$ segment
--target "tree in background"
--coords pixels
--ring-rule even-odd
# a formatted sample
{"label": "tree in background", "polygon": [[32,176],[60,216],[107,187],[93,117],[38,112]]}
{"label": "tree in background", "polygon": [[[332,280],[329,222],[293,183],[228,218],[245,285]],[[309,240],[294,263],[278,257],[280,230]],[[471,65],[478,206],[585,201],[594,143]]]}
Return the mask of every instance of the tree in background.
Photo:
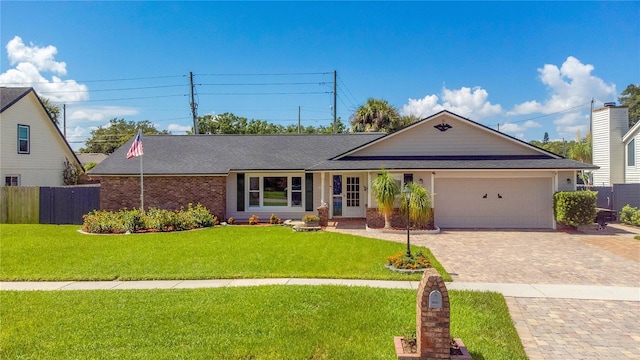
{"label": "tree in background", "polygon": [[107,126],[101,126],[97,129],[91,131],[91,136],[85,142],[85,147],[79,150],[80,153],[98,153],[111,154],[130,139],[137,134],[138,129],[142,129],[143,135],[158,134],[170,135],[170,132],[166,130],[158,131],[150,121],[146,120],[138,122],[128,121],[122,119],[112,118]]}
{"label": "tree in background", "polygon": [[567,153],[567,157],[574,160],[586,163],[592,163],[592,157],[591,134],[589,133],[583,139],[579,131],[576,136],[576,140],[572,142]]}
{"label": "tree in background", "polygon": [[59,121],[60,113],[61,111],[59,106],[51,102],[48,98],[40,97],[39,97],[46,110],[50,116],[54,121],[56,125],[60,125]]}
{"label": "tree in background", "polygon": [[630,128],[640,121],[640,87],[634,84],[630,84],[621,94],[618,100],[624,106],[628,106],[629,110],[629,126]]}
{"label": "tree in background", "polygon": [[351,130],[354,132],[385,132],[390,133],[401,128],[401,118],[397,109],[391,105],[385,100],[381,99],[369,98],[366,103],[360,106],[353,115],[351,121]]}
{"label": "tree in background", "polygon": [[592,157],[591,134],[589,133],[583,138],[579,132],[577,132],[576,139],[568,142],[564,140],[554,141],[548,141],[548,134],[545,133],[546,142],[534,140],[530,141],[530,144],[562,156],[578,161],[586,163],[592,163]]}
{"label": "tree in background", "polygon": [[543,144],[547,144],[549,141],[549,137],[548,132],[545,132],[543,138],[542,142]]}
{"label": "tree in background", "polygon": [[[275,124],[264,120],[254,119],[248,120],[244,117],[240,117],[231,113],[225,113],[214,116],[210,114],[198,117],[198,130],[200,134],[293,134],[298,133],[298,124],[291,124],[286,127],[280,124]],[[333,124],[326,126],[320,125],[316,127],[310,125],[301,127],[300,132],[303,134],[329,134],[333,133]],[[339,117],[336,122],[336,132],[341,133],[345,132],[345,126]],[[193,135],[193,129],[187,133]]]}

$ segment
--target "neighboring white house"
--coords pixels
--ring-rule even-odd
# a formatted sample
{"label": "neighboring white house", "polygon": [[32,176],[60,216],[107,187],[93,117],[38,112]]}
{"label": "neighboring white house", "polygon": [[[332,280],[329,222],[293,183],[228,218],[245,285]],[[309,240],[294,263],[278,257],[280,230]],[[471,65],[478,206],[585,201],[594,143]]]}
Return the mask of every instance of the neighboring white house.
{"label": "neighboring white house", "polygon": [[616,184],[640,183],[640,123],[637,123],[629,130],[629,114],[627,106],[616,106],[612,103],[608,103],[602,108],[594,110],[592,115],[593,123],[593,164],[600,168],[593,172],[593,186],[609,186]]}
{"label": "neighboring white house", "polygon": [[64,185],[63,179],[64,163],[68,160],[70,164],[80,167],[80,163],[69,145],[33,89],[25,87],[18,88],[0,87],[0,178],[2,182],[0,186],[60,186]]}

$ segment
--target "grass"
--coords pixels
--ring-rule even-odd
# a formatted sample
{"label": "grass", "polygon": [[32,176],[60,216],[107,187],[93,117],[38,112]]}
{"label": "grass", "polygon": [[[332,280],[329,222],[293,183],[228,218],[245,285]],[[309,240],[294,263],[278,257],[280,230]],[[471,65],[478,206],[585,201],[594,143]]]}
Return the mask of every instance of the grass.
{"label": "grass", "polygon": [[[410,280],[419,280],[420,275],[406,275],[393,272],[385,268],[386,257],[403,251],[404,244],[330,232],[304,233],[292,232],[290,228],[276,226],[256,227],[234,226],[221,227],[185,232],[136,234],[130,235],[85,235],[77,232],[78,226],[1,224],[0,229],[0,279],[5,281],[68,280],[120,280],[175,279],[254,278],[271,278],[290,277]],[[433,265],[447,282],[451,278],[428,250]],[[415,246],[413,252],[422,248]]]}
{"label": "grass", "polygon": [[[2,326],[0,330],[0,358],[77,359],[95,358],[110,359],[395,359],[392,337],[401,335],[406,327],[415,324],[416,291],[332,286],[264,286],[260,287],[183,290],[122,290],[108,291],[0,292]],[[452,335],[462,338],[475,359],[527,359],[502,297],[498,294],[461,291],[450,291]]]}
{"label": "grass", "polygon": [[634,239],[639,240],[640,240],[640,235],[636,235],[634,238]]}

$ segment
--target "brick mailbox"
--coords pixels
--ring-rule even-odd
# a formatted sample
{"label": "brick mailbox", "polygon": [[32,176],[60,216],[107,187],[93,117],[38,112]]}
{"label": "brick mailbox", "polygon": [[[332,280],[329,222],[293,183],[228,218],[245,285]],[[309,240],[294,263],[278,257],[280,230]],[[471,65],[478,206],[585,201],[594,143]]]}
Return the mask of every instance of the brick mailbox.
{"label": "brick mailbox", "polygon": [[397,356],[399,360],[436,360],[449,359],[453,360],[472,359],[460,339],[452,339],[450,335],[450,304],[448,292],[443,279],[433,269],[429,269],[423,274],[417,294],[416,311],[416,330],[417,352],[406,352],[403,348],[403,338],[399,337],[394,338]]}

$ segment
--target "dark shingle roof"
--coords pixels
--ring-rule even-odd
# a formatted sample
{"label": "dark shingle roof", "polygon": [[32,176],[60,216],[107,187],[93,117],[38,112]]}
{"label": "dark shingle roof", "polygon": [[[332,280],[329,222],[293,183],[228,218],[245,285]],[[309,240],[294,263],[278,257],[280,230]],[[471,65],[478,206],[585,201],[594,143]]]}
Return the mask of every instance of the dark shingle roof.
{"label": "dark shingle roof", "polygon": [[586,164],[569,159],[555,159],[551,158],[541,159],[525,159],[514,157],[515,158],[487,159],[433,159],[429,160],[419,159],[414,160],[404,159],[391,159],[391,158],[371,160],[360,159],[352,160],[347,159],[343,160],[328,160],[317,164],[307,169],[309,171],[342,170],[368,170],[384,168],[387,169],[409,169],[450,170],[461,170],[465,169],[474,170],[496,170],[529,169],[534,170],[547,169],[552,170],[556,169],[561,170],[578,170],[597,169],[597,166]]}
{"label": "dark shingle roof", "polygon": [[[308,135],[153,135],[143,136],[143,158],[144,174],[179,174],[183,175],[226,174],[230,171],[258,170],[262,171],[281,170],[303,170],[339,154],[385,135],[380,133],[361,133],[355,134]],[[140,163],[134,159],[126,159],[126,154],[134,138],[132,138],[101,163],[89,172],[94,175],[131,175],[140,173]]]}
{"label": "dark shingle roof", "polygon": [[24,96],[33,89],[29,87],[0,87],[0,113],[4,111]]}

